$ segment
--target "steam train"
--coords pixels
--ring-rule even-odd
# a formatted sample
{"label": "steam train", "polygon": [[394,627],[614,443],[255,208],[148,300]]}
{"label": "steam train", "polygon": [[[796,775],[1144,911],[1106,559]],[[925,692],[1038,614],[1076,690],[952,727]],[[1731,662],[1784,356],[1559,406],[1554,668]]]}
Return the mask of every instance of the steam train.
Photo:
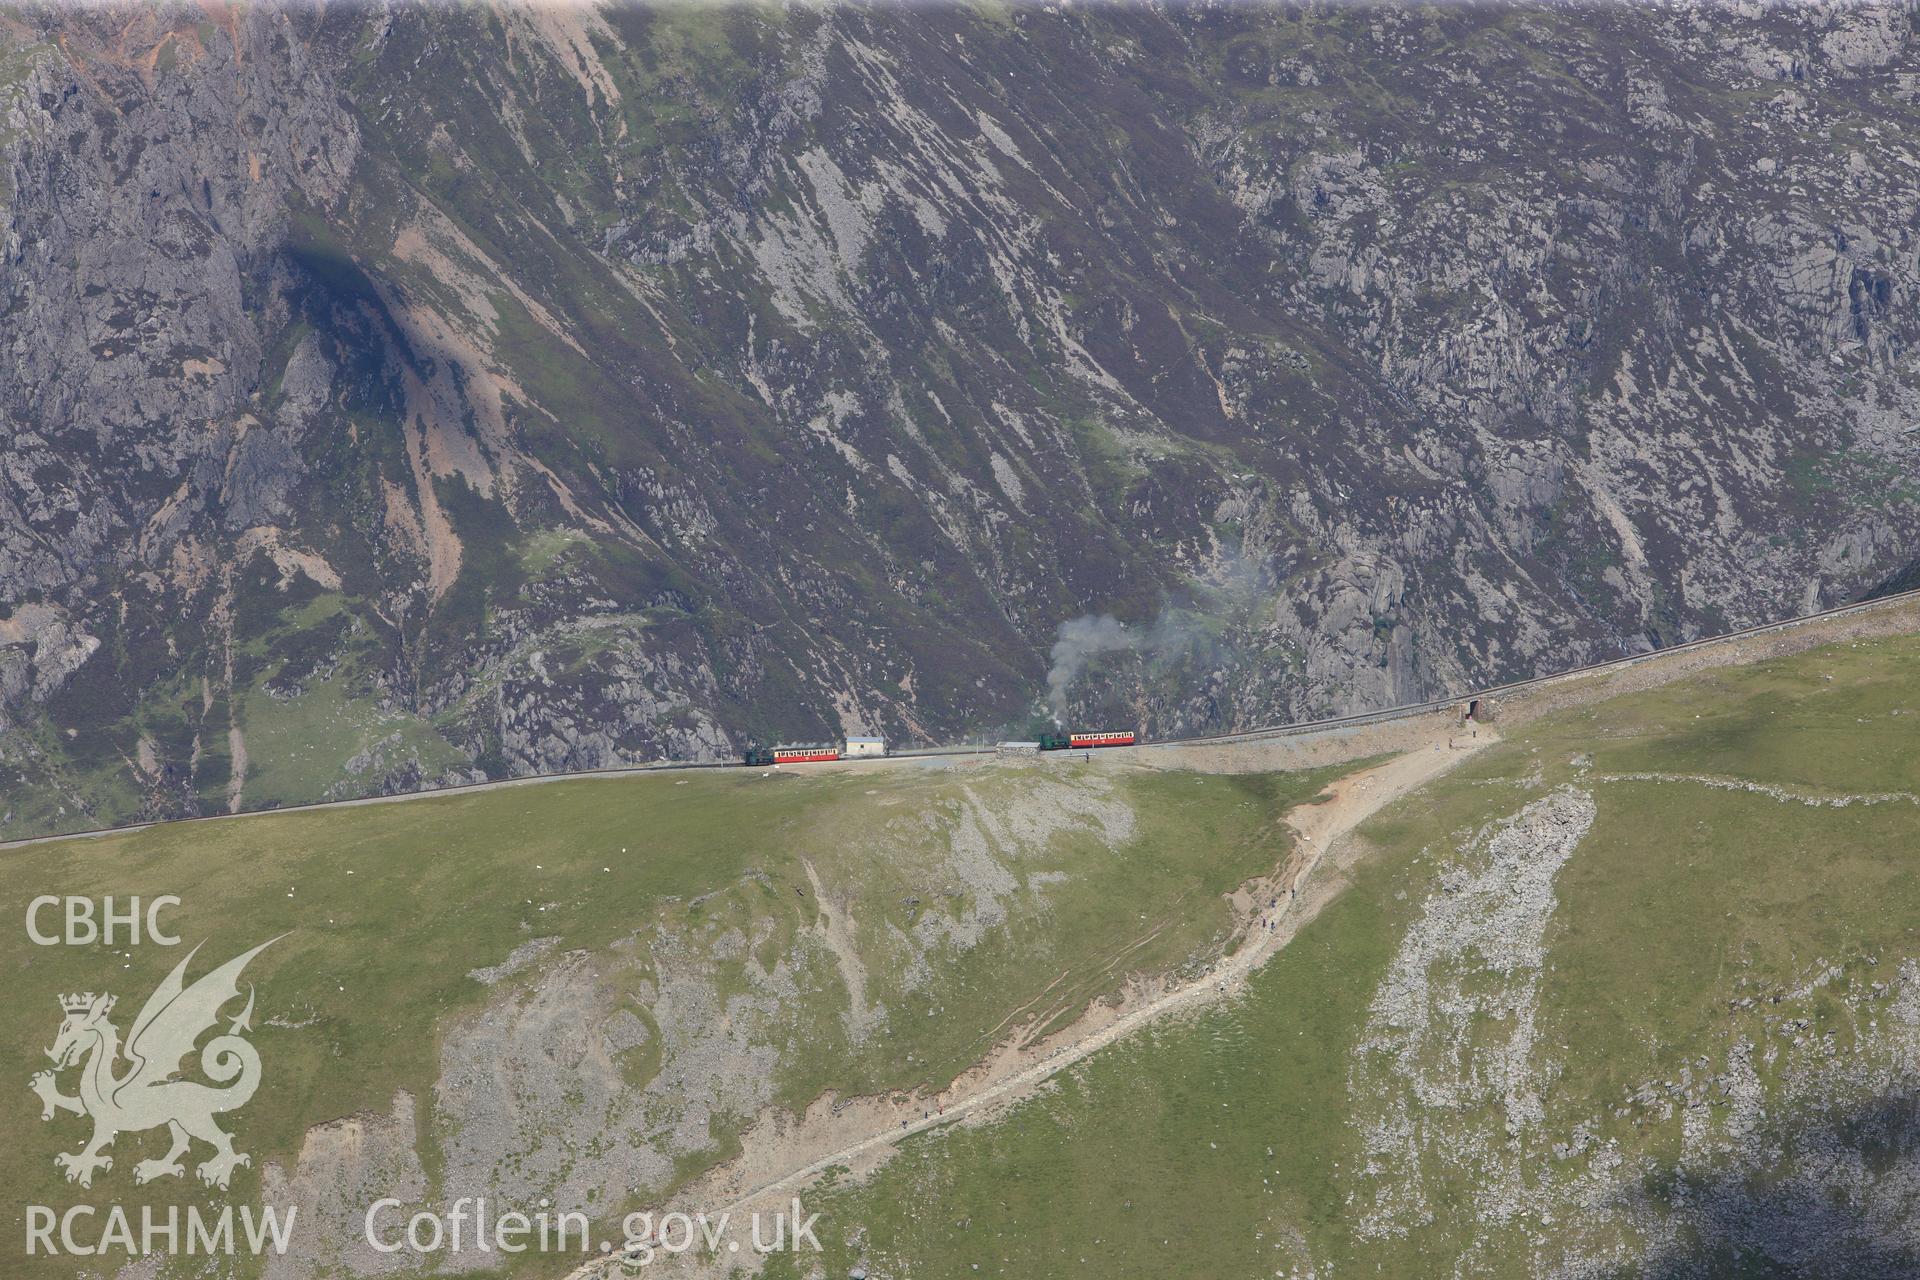
{"label": "steam train", "polygon": [[1135,745],[1136,735],[1134,731],[1092,731],[1088,732],[1071,732],[1064,734],[1042,734],[1038,739],[1039,749],[1043,751],[1056,750],[1074,750]]}
{"label": "steam train", "polygon": [[809,744],[786,744],[770,748],[752,747],[745,750],[743,762],[749,767],[793,763],[835,761],[843,758],[840,747],[832,743],[813,743]]}
{"label": "steam train", "polygon": [[[743,763],[750,768],[792,763],[836,761],[845,758],[869,758],[888,754],[884,741],[878,738],[848,738],[843,746],[833,743],[785,744],[769,748],[753,746],[744,751]],[[1040,751],[1089,749],[1134,745],[1137,740],[1135,731],[1091,731],[1040,735],[1035,744]]]}

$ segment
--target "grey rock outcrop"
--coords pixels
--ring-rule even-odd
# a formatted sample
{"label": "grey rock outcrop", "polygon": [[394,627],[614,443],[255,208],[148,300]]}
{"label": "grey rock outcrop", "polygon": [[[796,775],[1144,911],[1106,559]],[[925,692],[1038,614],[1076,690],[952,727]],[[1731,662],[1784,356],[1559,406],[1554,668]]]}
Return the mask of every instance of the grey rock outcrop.
{"label": "grey rock outcrop", "polygon": [[[233,10],[23,8],[0,26],[0,147],[7,191],[0,237],[0,655],[0,779],[19,831],[736,750],[742,741],[870,729],[917,741],[1032,727],[1061,623],[1112,614],[1136,639],[1091,661],[1066,692],[1070,713],[1163,735],[1359,709],[1617,655],[1856,597],[1916,563],[1914,276],[1913,16],[1906,8],[1099,9],[477,10],[284,4]],[[300,767],[265,766],[248,737],[310,744]]]}

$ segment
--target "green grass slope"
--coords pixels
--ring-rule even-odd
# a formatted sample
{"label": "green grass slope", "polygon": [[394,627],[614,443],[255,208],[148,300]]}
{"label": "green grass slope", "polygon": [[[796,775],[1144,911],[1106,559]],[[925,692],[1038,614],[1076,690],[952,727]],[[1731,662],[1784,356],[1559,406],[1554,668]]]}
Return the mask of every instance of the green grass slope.
{"label": "green grass slope", "polygon": [[1468,1275],[1914,1275],[1920,1249],[1914,1190],[1920,1116],[1920,639],[1848,643],[1543,718],[1374,819],[1348,885],[1252,983],[1244,999],[1106,1050],[990,1126],[920,1137],[864,1185],[838,1187],[821,1203],[829,1241],[824,1273],[900,1277]]}
{"label": "green grass slope", "polygon": [[[513,1185],[564,1204],[580,1178],[596,1214],[658,1199],[679,1181],[729,1154],[754,1108],[804,1106],[818,1097],[942,1085],[979,1058],[1017,1010],[1057,1020],[1118,989],[1128,975],[1206,964],[1231,940],[1227,893],[1284,861],[1290,840],[1282,815],[1325,783],[1319,773],[1221,777],[1052,762],[945,769],[912,764],[807,776],[748,770],[522,786],[464,795],[177,826],[11,850],[0,885],[0,960],[13,991],[0,1005],[0,1075],[20,1091],[0,1113],[0,1231],[21,1240],[23,1204],[256,1202],[265,1165],[324,1179],[350,1176],[301,1154],[315,1125],[384,1115],[398,1092],[414,1099],[423,1199]],[[90,1192],[64,1184],[52,1157],[80,1146],[87,1126],[72,1115],[44,1124],[25,1087],[59,1026],[58,993],[112,990],[120,1032],[188,946],[206,940],[190,976],[281,933],[245,976],[258,986],[254,1038],[266,1068],[260,1094],[226,1121],[254,1162],[223,1196],[188,1179],[134,1188],[133,1161],[161,1153],[163,1134],[125,1134]],[[510,1072],[522,1046],[484,1036],[552,1000],[609,1050],[626,1093],[652,1109],[606,1125],[575,1094],[591,1094],[591,1052],[572,1063],[537,1039],[531,1060],[568,1090],[568,1103],[500,1139],[464,1132],[456,1060]],[[40,894],[183,899],[163,922],[186,942],[181,947],[32,946],[19,923]],[[650,1144],[663,1154],[658,1165],[606,1164]],[[516,969],[488,986],[474,971]]]}

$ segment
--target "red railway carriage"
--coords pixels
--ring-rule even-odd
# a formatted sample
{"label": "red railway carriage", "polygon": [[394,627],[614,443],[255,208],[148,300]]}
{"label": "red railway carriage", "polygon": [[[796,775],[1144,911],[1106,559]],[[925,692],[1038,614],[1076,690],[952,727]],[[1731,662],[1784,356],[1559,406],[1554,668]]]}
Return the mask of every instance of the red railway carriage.
{"label": "red railway carriage", "polygon": [[794,745],[777,746],[772,750],[773,763],[777,764],[807,762],[834,761],[840,759],[840,750],[832,744],[798,744]]}
{"label": "red railway carriage", "polygon": [[1069,749],[1076,749],[1133,745],[1137,739],[1134,731],[1098,731],[1096,732],[1074,732],[1069,734]]}

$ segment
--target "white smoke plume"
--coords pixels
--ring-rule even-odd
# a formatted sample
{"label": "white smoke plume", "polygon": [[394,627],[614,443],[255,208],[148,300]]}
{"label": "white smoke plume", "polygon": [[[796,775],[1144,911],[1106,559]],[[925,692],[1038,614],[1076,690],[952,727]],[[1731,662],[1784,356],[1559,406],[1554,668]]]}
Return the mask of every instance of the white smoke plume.
{"label": "white smoke plume", "polygon": [[1067,690],[1091,657],[1097,654],[1135,648],[1141,638],[1110,614],[1096,616],[1089,614],[1060,624],[1051,652],[1051,666],[1047,677],[1049,706],[1057,726],[1063,722],[1067,708]]}
{"label": "white smoke plume", "polygon": [[1194,653],[1218,641],[1217,635],[1210,633],[1206,620],[1226,618],[1261,598],[1268,581],[1258,561],[1235,554],[1223,558],[1197,587],[1204,600],[1189,600],[1184,608],[1168,603],[1151,623],[1131,627],[1109,614],[1088,614],[1059,624],[1047,679],[1047,701],[1056,726],[1065,722],[1068,690],[1092,658],[1099,654],[1130,650],[1161,658]]}

